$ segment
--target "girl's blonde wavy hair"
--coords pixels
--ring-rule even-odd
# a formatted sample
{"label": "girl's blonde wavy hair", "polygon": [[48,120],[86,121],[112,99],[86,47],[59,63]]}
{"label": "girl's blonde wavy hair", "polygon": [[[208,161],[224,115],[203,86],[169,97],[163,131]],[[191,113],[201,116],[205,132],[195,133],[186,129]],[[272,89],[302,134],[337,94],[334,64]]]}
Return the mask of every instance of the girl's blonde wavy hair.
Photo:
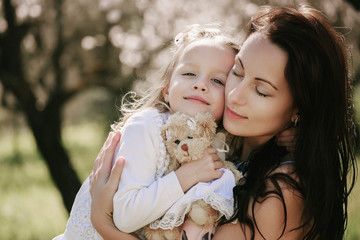
{"label": "girl's blonde wavy hair", "polygon": [[189,26],[182,32],[176,35],[171,48],[173,55],[172,59],[167,66],[158,81],[153,84],[153,87],[146,91],[146,93],[141,98],[137,98],[137,94],[134,92],[129,92],[123,97],[120,112],[122,116],[118,122],[112,125],[113,130],[121,128],[128,118],[133,114],[146,108],[153,107],[162,113],[167,112],[171,109],[163,97],[162,91],[170,82],[173,71],[182,52],[189,43],[204,39],[210,39],[217,43],[232,48],[236,54],[240,48],[240,44],[232,38],[228,36],[220,30],[220,27],[216,25],[203,25],[195,24]]}

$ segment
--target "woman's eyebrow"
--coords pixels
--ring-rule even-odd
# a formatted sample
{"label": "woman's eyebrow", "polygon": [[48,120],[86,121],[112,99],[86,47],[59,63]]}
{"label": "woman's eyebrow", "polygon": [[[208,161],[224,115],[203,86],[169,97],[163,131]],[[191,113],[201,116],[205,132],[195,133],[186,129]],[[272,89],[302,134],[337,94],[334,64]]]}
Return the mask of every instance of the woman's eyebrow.
{"label": "woman's eyebrow", "polygon": [[[270,85],[277,91],[278,89],[277,87],[273,85],[270,81],[266,80],[267,79],[260,78],[256,77],[258,78],[255,78],[255,80],[262,81],[269,84]],[[241,60],[239,56],[238,55],[237,59],[240,64],[244,70],[245,70],[245,69]]]}
{"label": "woman's eyebrow", "polygon": [[267,83],[273,87],[277,92],[278,88],[275,86],[269,81],[265,79],[261,78],[255,78],[255,80],[261,81]]}

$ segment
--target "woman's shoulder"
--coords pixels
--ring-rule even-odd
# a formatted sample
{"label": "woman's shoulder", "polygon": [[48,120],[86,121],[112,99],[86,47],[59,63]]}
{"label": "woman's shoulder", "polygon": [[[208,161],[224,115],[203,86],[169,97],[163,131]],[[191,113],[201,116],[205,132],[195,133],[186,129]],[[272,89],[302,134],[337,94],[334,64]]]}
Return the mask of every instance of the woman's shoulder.
{"label": "woman's shoulder", "polygon": [[[277,168],[270,173],[270,177],[266,183],[268,194],[255,205],[255,215],[256,221],[260,229],[258,229],[271,239],[279,235],[283,229],[284,225],[283,225],[286,220],[286,228],[284,233],[287,239],[294,239],[289,236],[298,236],[303,234],[304,228],[300,228],[299,231],[292,232],[289,230],[298,228],[303,225],[306,221],[304,213],[305,201],[304,197],[300,188],[298,176],[296,172],[295,162],[291,159],[287,158],[282,161]],[[280,229],[277,232],[276,229]]]}

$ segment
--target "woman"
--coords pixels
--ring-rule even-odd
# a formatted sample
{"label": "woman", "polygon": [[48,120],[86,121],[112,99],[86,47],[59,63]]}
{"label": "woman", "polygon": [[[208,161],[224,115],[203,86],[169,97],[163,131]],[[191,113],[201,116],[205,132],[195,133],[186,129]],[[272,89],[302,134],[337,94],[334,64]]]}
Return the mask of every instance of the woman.
{"label": "woman", "polygon": [[[242,145],[234,151],[233,156],[238,166],[246,176],[246,182],[234,188],[235,207],[236,211],[233,217],[236,223],[224,223],[219,226],[213,239],[342,239],[346,228],[347,218],[347,198],[354,184],[356,172],[354,149],[354,126],[352,118],[351,83],[349,78],[347,53],[343,45],[343,38],[327,22],[323,15],[311,7],[301,6],[298,10],[281,7],[265,7],[251,20],[247,37],[235,60],[235,64],[226,81],[226,108],[224,114],[223,124],[226,130],[235,136],[243,136]],[[109,161],[103,161],[108,164],[107,168],[96,166],[111,155],[119,135],[115,134],[108,150],[102,150],[94,168],[100,170],[92,174],[92,186],[93,207],[92,217],[94,225],[105,239],[127,239],[128,235],[123,235],[113,226],[111,218],[103,213],[111,213],[111,197],[115,191],[120,174],[111,173],[109,183],[102,179],[108,174],[110,167]],[[285,158],[285,151],[275,143],[275,136],[291,124],[298,125],[298,135],[293,157],[290,161]],[[123,160],[119,160],[115,166],[114,171],[120,171]],[[349,184],[348,175],[351,171],[351,177]]]}

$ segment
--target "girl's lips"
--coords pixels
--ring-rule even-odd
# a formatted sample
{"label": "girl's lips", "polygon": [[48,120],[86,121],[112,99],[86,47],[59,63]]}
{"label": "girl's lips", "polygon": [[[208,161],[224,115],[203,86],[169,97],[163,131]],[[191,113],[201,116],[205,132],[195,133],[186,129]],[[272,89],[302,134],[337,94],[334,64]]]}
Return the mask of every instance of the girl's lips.
{"label": "girl's lips", "polygon": [[239,119],[248,119],[247,117],[240,115],[233,111],[228,107],[227,106],[225,111],[226,115],[227,115],[232,118]]}
{"label": "girl's lips", "polygon": [[191,102],[196,103],[204,104],[209,105],[209,103],[204,99],[198,96],[187,96],[189,97],[185,97],[183,98]]}

